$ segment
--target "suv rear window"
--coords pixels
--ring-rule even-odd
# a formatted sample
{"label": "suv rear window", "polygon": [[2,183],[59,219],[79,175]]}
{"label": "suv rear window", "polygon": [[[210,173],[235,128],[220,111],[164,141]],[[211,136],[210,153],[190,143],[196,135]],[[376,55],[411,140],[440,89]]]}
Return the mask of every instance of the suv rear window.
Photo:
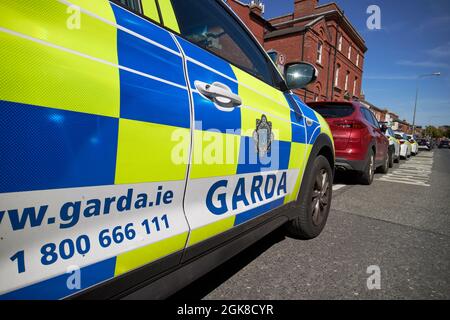
{"label": "suv rear window", "polygon": [[353,114],[354,112],[354,107],[351,105],[328,104],[327,104],[323,104],[319,105],[312,105],[311,108],[312,108],[325,118],[338,118],[347,117]]}

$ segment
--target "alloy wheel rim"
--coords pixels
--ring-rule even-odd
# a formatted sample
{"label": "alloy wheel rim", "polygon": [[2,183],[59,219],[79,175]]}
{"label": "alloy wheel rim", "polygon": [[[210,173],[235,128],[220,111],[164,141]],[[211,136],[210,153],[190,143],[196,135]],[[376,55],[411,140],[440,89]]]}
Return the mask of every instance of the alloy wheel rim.
{"label": "alloy wheel rim", "polygon": [[369,175],[372,180],[374,173],[374,159],[373,155],[370,159],[369,171]]}
{"label": "alloy wheel rim", "polygon": [[317,175],[314,183],[314,187],[312,199],[312,220],[314,225],[318,226],[322,223],[327,209],[329,204],[329,190],[331,185],[329,180],[329,176],[328,172],[323,168]]}

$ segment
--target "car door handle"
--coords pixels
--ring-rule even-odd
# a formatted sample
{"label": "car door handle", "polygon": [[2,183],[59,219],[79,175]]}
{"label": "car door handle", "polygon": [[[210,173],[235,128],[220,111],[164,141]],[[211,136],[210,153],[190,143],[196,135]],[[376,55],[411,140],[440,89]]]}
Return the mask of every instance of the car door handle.
{"label": "car door handle", "polygon": [[232,109],[241,105],[242,104],[242,100],[238,95],[233,93],[231,89],[226,85],[219,82],[215,82],[211,84],[209,84],[199,81],[194,82],[197,91],[201,94],[213,102],[218,106],[228,109]]}

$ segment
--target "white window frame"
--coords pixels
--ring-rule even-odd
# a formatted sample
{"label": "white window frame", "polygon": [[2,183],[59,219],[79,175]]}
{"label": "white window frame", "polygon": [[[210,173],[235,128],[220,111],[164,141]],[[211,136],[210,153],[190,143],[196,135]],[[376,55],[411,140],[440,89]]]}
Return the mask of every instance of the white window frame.
{"label": "white window frame", "polygon": [[316,54],[318,55],[317,60],[316,62],[320,64],[322,63],[323,46],[323,43],[319,41],[318,44],[317,48],[317,52]]}
{"label": "white window frame", "polygon": [[353,91],[353,96],[356,96],[356,90],[358,78],[356,76],[354,80]]}
{"label": "white window frame", "polygon": [[341,35],[339,36],[338,45],[338,50],[341,51],[342,51],[343,40],[343,36]]}
{"label": "white window frame", "polygon": [[348,54],[348,59],[351,60],[352,48],[351,44],[349,47]]}
{"label": "white window frame", "polygon": [[345,85],[344,90],[347,91],[348,89],[348,82],[350,74],[350,72],[347,72],[346,75],[345,81]]}
{"label": "white window frame", "polygon": [[360,54],[358,52],[356,60],[356,66],[359,67],[360,58]]}
{"label": "white window frame", "polygon": [[339,78],[340,68],[342,67],[338,66],[337,65],[335,77],[335,81],[334,86],[337,87],[338,87],[339,82]]}

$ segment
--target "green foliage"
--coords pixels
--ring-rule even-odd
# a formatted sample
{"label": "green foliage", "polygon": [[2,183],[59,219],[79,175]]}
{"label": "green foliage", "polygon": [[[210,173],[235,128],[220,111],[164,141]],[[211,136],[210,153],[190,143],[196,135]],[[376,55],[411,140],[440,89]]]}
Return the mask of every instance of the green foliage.
{"label": "green foliage", "polygon": [[429,137],[436,138],[443,138],[441,137],[446,136],[448,137],[450,134],[450,130],[448,129],[444,132],[442,129],[434,127],[435,126],[427,126],[424,131],[424,135]]}

